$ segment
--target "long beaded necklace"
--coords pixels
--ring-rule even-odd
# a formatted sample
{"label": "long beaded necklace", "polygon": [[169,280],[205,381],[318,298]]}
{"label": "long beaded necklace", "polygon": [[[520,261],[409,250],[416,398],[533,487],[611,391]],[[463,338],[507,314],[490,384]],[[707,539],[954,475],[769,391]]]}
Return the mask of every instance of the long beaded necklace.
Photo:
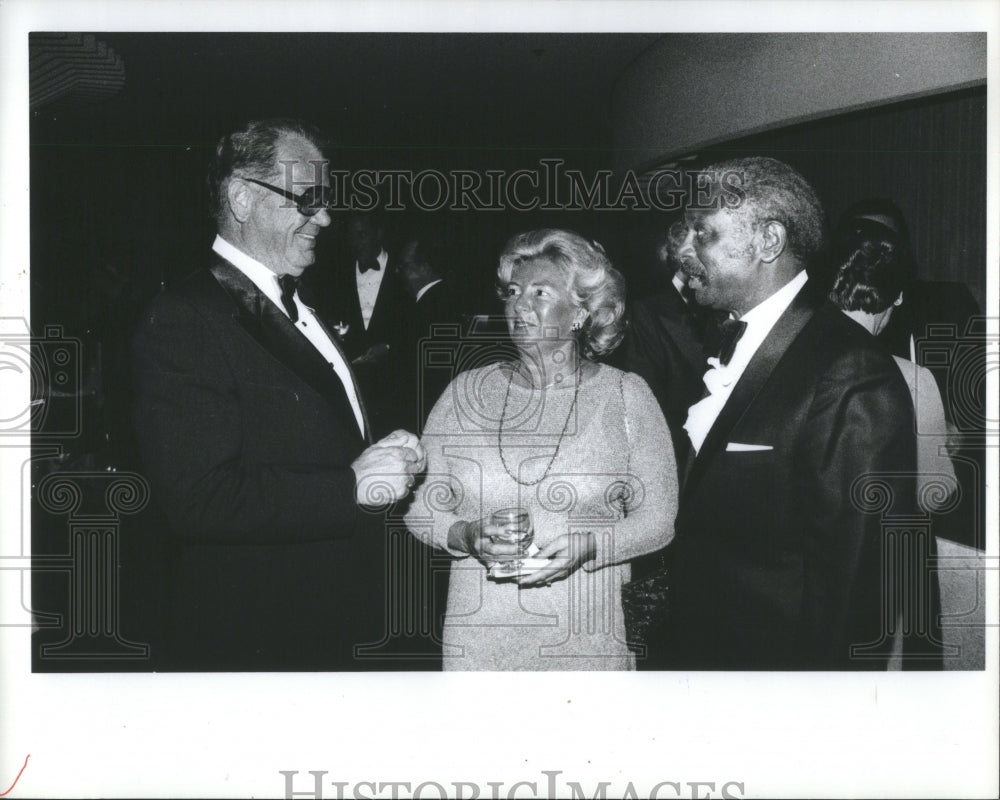
{"label": "long beaded necklace", "polygon": [[553,454],[541,477],[536,480],[526,482],[519,479],[508,467],[504,454],[502,441],[503,427],[514,373],[516,368],[511,369],[505,394],[497,432],[497,441],[501,462],[508,475],[517,483],[522,486],[535,486],[546,479],[558,455],[576,406],[582,375],[578,366],[573,373],[576,377],[574,389],[574,396],[561,431]]}

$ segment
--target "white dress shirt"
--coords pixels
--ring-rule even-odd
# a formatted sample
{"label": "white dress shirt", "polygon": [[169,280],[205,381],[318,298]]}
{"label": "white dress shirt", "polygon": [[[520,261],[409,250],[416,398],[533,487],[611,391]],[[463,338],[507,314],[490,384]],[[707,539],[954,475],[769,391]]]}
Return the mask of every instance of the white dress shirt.
{"label": "white dress shirt", "polygon": [[387,253],[383,248],[377,259],[380,266],[380,270],[368,270],[362,273],[359,265],[356,261],[355,267],[356,271],[356,281],[360,306],[364,327],[368,329],[383,278],[385,274],[388,257]]}
{"label": "white dress shirt", "polygon": [[[365,434],[364,419],[351,371],[339,349],[331,340],[317,319],[313,310],[302,302],[297,291],[293,296],[299,318],[295,326],[327,361],[342,382],[360,431]],[[213,244],[213,250],[246,275],[284,315],[289,316],[281,300],[281,291],[277,274],[218,235]]]}
{"label": "white dress shirt", "polygon": [[781,316],[792,302],[806,282],[807,274],[803,269],[783,287],[739,318],[748,325],[738,342],[729,364],[724,367],[716,356],[707,360],[709,368],[703,379],[709,394],[690,408],[684,427],[697,454],[748,364]]}
{"label": "white dress shirt", "polygon": [[678,269],[671,278],[671,282],[674,288],[681,297],[685,304],[688,305],[689,301],[684,291],[686,287],[686,282],[680,269]]}

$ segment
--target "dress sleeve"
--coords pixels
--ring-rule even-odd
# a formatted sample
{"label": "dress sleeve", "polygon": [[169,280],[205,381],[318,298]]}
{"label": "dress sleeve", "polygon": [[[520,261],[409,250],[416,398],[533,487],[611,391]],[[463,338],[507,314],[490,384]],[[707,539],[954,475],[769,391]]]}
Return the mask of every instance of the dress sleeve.
{"label": "dress sleeve", "polygon": [[456,382],[463,379],[461,375],[452,381],[439,398],[428,417],[421,441],[427,453],[427,472],[404,518],[407,528],[424,543],[441,549],[456,557],[467,557],[467,553],[449,548],[447,544],[448,533],[453,524],[461,520],[456,511],[462,499],[462,489],[454,475],[452,463],[446,453],[447,444],[453,438],[449,434],[459,429],[454,399],[459,392]]}
{"label": "dress sleeve", "polygon": [[677,470],[671,436],[662,412],[652,392],[642,378],[632,373],[623,373],[621,386],[625,417],[625,439],[630,451],[626,512],[619,516],[611,537],[598,537],[596,557],[584,566],[589,571],[624,562],[665,547],[673,538],[678,502]]}

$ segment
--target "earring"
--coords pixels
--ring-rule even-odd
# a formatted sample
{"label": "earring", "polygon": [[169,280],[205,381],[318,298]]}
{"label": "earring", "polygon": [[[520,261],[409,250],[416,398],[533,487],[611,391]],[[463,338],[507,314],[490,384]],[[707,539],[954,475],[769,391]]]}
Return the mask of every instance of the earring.
{"label": "earring", "polygon": [[579,322],[574,322],[571,327],[572,332],[578,332],[580,331],[582,326]]}

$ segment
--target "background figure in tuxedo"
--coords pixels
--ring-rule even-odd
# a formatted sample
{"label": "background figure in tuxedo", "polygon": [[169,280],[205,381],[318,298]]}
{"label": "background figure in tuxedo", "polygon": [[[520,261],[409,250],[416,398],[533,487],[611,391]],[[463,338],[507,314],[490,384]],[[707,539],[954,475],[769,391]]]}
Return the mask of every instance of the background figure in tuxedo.
{"label": "background figure in tuxedo", "polygon": [[[953,325],[959,337],[965,335],[970,320],[982,313],[968,286],[962,283],[950,281],[927,281],[917,278],[917,261],[909,258],[903,278],[902,300],[878,335],[879,341],[891,354],[915,361],[917,340],[928,336],[928,327],[934,325]],[[912,251],[909,228],[902,211],[892,200],[885,198],[870,198],[852,204],[838,222],[837,231],[850,229],[856,220],[868,220],[886,228],[898,237],[902,245]],[[953,395],[956,387],[948,385],[948,369],[932,369],[942,394],[948,419],[953,420]]]}
{"label": "background figure in tuxedo", "polygon": [[885,669],[890,642],[884,634],[881,518],[860,510],[851,486],[869,474],[889,474],[895,509],[912,510],[915,457],[912,405],[906,385],[892,360],[873,346],[871,337],[826,300],[826,287],[809,285],[805,268],[823,246],[823,210],[811,186],[788,165],[770,158],[749,158],[720,163],[708,169],[713,208],[686,211],[687,233],[679,254],[698,303],[729,312],[742,338],[733,337],[705,375],[706,396],[690,408],[686,426],[695,456],[682,489],[676,527],[669,630],[652,656],[673,667],[701,669]]}
{"label": "background figure in tuxedo", "polygon": [[461,336],[467,328],[463,301],[456,290],[454,281],[440,264],[441,256],[440,250],[431,238],[411,238],[400,249],[398,264],[398,275],[408,296],[412,298],[414,305],[402,346],[399,351],[400,374],[408,389],[408,396],[414,399],[413,427],[420,432],[433,406],[454,376],[451,371],[424,364],[426,345],[431,339],[454,338],[452,331]]}
{"label": "background figure in tuxedo", "polygon": [[346,220],[345,231],[347,256],[336,268],[336,280],[332,296],[325,299],[337,319],[343,345],[350,358],[367,403],[369,417],[375,437],[386,434],[409,419],[392,387],[397,352],[405,343],[414,301],[408,296],[398,275],[398,259],[387,241],[385,217],[377,212],[354,214]]}
{"label": "background figure in tuxedo", "polygon": [[[880,336],[903,303],[905,282],[911,258],[908,243],[891,229],[876,222],[859,217],[851,226],[839,228],[834,237],[830,254],[832,263],[838,265],[830,298],[843,312],[875,337]],[[949,437],[941,394],[930,371],[906,358],[892,355],[906,381],[915,407],[918,475],[918,505],[927,513],[950,504],[946,492],[926,491],[928,483],[944,477],[944,485],[955,486],[955,471],[947,454]]]}
{"label": "background figure in tuxedo", "polygon": [[[657,252],[658,274],[665,282],[661,290],[644,298],[629,297],[629,324],[623,345],[612,359],[612,363],[622,369],[640,375],[650,387],[661,409],[670,430],[679,480],[683,478],[682,467],[690,461],[690,442],[683,428],[688,409],[700,397],[703,387],[701,377],[706,367],[706,343],[715,338],[719,313],[698,305],[687,287],[687,276],[681,269],[679,252],[688,231],[682,217],[668,226]],[[658,572],[672,571],[673,548],[666,549],[637,557],[632,563],[632,579],[639,582]],[[638,658],[637,669],[653,669],[659,666],[656,659]]]}
{"label": "background figure in tuxedo", "polygon": [[[877,222],[861,218],[836,233],[831,248],[831,263],[837,266],[830,298],[845,314],[875,337],[884,329],[902,302],[905,276],[909,271],[911,256],[907,242],[889,228]],[[948,431],[940,392],[930,371],[907,359],[893,355],[894,360],[906,381],[914,405],[917,464],[917,501],[921,512],[929,514],[953,507],[952,495],[957,488],[956,474],[948,454]],[[968,612],[976,607],[975,593],[958,598],[962,586],[974,586],[974,581],[961,580],[956,569],[934,572],[923,584],[928,589],[927,606],[936,609],[941,605],[938,594],[939,578],[949,596],[957,596],[950,609],[953,614]],[[938,538],[929,543],[930,554],[938,553],[950,558],[961,558],[973,554],[963,552],[964,548]],[[903,631],[915,628],[900,615],[895,650],[902,655]],[[937,626],[937,612],[928,619],[938,641],[946,641]],[[925,659],[920,666],[939,667],[935,659]],[[890,666],[895,668],[899,659],[894,659]]]}
{"label": "background figure in tuxedo", "polygon": [[[457,346],[459,337],[465,328],[460,302],[454,290],[453,281],[441,264],[442,256],[435,236],[423,235],[418,238],[409,238],[399,249],[395,276],[414,305],[399,345],[390,360],[392,395],[397,405],[396,412],[404,427],[422,434],[428,415],[454,376],[452,370],[428,362],[427,351],[433,338],[446,341],[446,346]],[[415,607],[426,605],[423,618],[431,620],[435,643],[442,642],[444,613],[447,603],[450,559],[436,552],[434,548],[412,536],[406,573],[412,577],[409,601]]]}
{"label": "background figure in tuxedo", "polygon": [[133,345],[136,392],[135,424],[142,458],[154,501],[165,511],[171,530],[168,661],[170,667],[188,670],[361,669],[354,646],[379,640],[385,626],[385,534],[382,517],[368,508],[403,499],[424,465],[423,449],[413,435],[400,431],[373,445],[362,394],[330,327],[298,297],[293,282],[313,263],[316,238],[331,221],[325,204],[329,173],[315,130],[295,120],[255,121],[219,140],[209,178],[218,233],[206,266],[154,301],[142,320]]}
{"label": "background figure in tuxedo", "polygon": [[[985,415],[985,382],[979,379],[986,369],[985,325],[971,324],[982,312],[966,284],[950,281],[930,281],[917,279],[918,265],[915,258],[909,258],[904,271],[901,299],[875,341],[892,355],[909,360],[930,371],[940,390],[962,493],[958,507],[936,521],[937,534],[972,547],[985,549]],[[881,226],[912,254],[910,231],[904,215],[893,200],[885,198],[869,198],[852,204],[838,222],[836,234],[850,236],[859,220]]]}
{"label": "background figure in tuxedo", "polygon": [[687,277],[680,268],[679,248],[683,245],[687,230],[684,220],[680,219],[670,225],[659,251],[659,259],[667,282],[661,291],[641,299],[631,299],[629,328],[620,357],[615,362],[620,368],[639,374],[651,388],[671,429],[677,465],[684,465],[691,445],[683,429],[688,409],[700,397],[702,390],[701,377],[706,367],[704,348],[707,336],[710,340],[717,322],[715,313],[697,304],[686,285]]}

